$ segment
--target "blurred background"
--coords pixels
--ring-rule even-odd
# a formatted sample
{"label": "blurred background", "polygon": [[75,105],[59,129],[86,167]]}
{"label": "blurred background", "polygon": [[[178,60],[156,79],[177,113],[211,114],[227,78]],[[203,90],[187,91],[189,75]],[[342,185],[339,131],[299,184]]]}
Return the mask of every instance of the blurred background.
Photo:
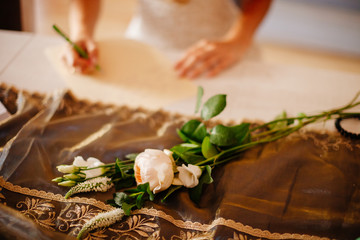
{"label": "blurred background", "polygon": [[[269,13],[258,31],[255,41],[260,50],[262,62],[296,65],[301,65],[309,67],[339,70],[349,72],[360,73],[360,0],[274,0]],[[57,35],[50,26],[55,23],[68,32],[68,22],[67,17],[69,0],[0,0],[0,29],[18,30],[46,35]],[[121,38],[136,8],[136,0],[103,0],[102,10],[96,33],[96,39]]]}

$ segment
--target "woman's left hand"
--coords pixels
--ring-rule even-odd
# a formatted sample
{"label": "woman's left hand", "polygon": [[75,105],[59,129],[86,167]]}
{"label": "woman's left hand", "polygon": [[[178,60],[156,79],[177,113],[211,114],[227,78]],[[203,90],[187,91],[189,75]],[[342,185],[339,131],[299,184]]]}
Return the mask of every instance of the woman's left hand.
{"label": "woman's left hand", "polygon": [[248,47],[248,44],[242,44],[236,41],[230,40],[216,41],[202,40],[189,49],[186,53],[175,65],[175,69],[180,77],[186,77],[194,79],[200,76],[204,75],[208,77],[212,77],[217,75],[221,72],[229,67],[241,59],[244,55]]}

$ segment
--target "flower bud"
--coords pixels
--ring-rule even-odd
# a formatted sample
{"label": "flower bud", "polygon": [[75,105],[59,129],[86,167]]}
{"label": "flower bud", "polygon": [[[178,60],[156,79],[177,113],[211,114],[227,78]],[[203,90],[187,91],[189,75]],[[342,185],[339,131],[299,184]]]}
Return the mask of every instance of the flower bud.
{"label": "flower bud", "polygon": [[72,180],[66,180],[68,181],[63,181],[59,183],[57,184],[61,186],[71,187],[76,185],[76,182]]}
{"label": "flower bud", "polygon": [[62,173],[74,173],[79,171],[80,170],[79,167],[72,165],[59,165],[58,167],[57,165],[57,170]]}
{"label": "flower bud", "polygon": [[54,182],[58,182],[57,183],[64,181],[64,178],[62,177],[58,177],[51,180]]}
{"label": "flower bud", "polygon": [[[63,176],[65,179],[69,180],[73,180],[75,181],[84,179],[84,178],[77,174],[71,173],[73,174],[67,174]],[[83,173],[82,175],[84,175]]]}

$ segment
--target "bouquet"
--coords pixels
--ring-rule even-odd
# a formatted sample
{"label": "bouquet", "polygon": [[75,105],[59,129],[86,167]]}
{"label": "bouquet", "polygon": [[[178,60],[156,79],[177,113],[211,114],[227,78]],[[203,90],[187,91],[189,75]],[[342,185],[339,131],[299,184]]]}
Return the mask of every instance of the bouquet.
{"label": "bouquet", "polygon": [[209,120],[221,113],[226,106],[226,95],[222,94],[215,95],[202,104],[203,89],[199,86],[195,112],[200,114],[200,118],[187,121],[176,132],[183,142],[168,149],[146,149],[142,152],[127,155],[125,159],[116,159],[113,163],[105,164],[95,158],[89,158],[85,161],[81,156],[75,157],[73,165],[63,165],[57,166],[57,170],[65,174],[52,180],[62,186],[71,187],[64,197],[67,198],[81,192],[99,191],[104,192],[115,186],[116,190],[123,190],[113,194],[113,198],[107,203],[115,207],[113,210],[99,214],[84,224],[77,237],[81,239],[86,233],[96,228],[108,226],[120,220],[126,215],[130,215],[133,210],[142,208],[146,201],[153,201],[162,191],[162,201],[166,200],[170,195],[182,188],[187,188],[191,199],[196,203],[200,201],[204,184],[209,184],[213,182],[211,175],[212,171],[217,166],[238,158],[241,153],[248,149],[258,145],[278,140],[312,123],[336,119],[336,126],[342,134],[352,137],[358,137],[341,128],[340,121],[345,118],[360,118],[360,113],[348,111],[360,104],[357,100],[360,94],[359,92],[350,103],[340,108],[327,111],[314,115],[307,115],[302,113],[295,117],[288,117],[285,111],[274,120],[263,124],[254,125],[246,122],[233,126],[227,126],[220,124],[213,126]]}

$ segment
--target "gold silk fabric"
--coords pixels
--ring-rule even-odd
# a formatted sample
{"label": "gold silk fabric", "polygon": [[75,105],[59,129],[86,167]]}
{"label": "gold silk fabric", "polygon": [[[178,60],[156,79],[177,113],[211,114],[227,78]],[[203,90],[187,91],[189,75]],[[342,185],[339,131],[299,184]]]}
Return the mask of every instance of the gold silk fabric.
{"label": "gold silk fabric", "polygon": [[[95,230],[86,235],[84,239],[224,239],[228,240],[253,239],[354,239],[360,236],[360,142],[343,138],[337,133],[304,131],[293,134],[283,139],[248,150],[235,160],[213,170],[214,183],[205,186],[199,206],[192,202],[186,190],[179,191],[162,203],[160,193],[154,202],[148,202],[144,208],[136,211],[130,216],[108,227]],[[0,142],[1,146],[0,167],[0,239],[74,239],[85,222],[99,213],[113,208],[105,203],[107,199],[111,199],[115,188],[106,193],[82,193],[68,199],[63,197],[68,189],[50,181],[60,175],[55,166],[62,164],[71,164],[75,156],[95,157],[106,163],[112,162],[117,158],[123,159],[126,154],[140,152],[147,148],[164,149],[181,142],[175,131],[187,119],[183,116],[160,111],[150,111],[83,101],[77,99],[69,93],[61,93],[45,96],[24,92],[2,85],[0,89],[0,99],[13,116],[0,123]]]}

